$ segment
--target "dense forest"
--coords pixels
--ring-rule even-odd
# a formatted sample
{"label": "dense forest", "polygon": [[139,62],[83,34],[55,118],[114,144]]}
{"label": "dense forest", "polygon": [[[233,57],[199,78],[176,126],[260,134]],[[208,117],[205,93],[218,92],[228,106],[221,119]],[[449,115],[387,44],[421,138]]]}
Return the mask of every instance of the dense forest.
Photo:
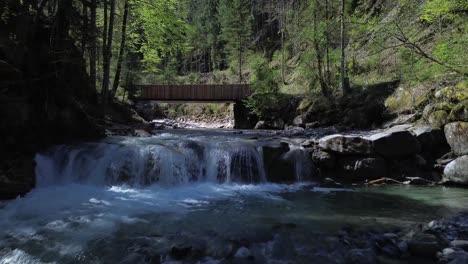
{"label": "dense forest", "polygon": [[107,122],[117,113],[125,120],[134,120],[135,113],[128,108],[138,93],[135,84],[249,83],[255,93],[245,102],[257,119],[267,121],[260,127],[282,129],[289,124],[311,127],[337,125],[346,128],[367,128],[379,125],[388,117],[401,114],[439,127],[451,121],[468,119],[467,48],[468,4],[461,0],[446,1],[440,0],[398,1],[364,0],[341,1],[317,0],[164,0],[145,1],[127,0],[5,0],[0,3],[0,100],[2,149],[16,148],[20,156],[25,152],[32,153],[50,143],[103,136]]}

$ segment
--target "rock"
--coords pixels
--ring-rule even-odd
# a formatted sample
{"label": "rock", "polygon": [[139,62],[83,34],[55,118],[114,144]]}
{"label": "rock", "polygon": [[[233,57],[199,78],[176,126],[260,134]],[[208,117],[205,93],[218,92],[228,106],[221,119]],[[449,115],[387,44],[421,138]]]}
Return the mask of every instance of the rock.
{"label": "rock", "polygon": [[455,122],[447,124],[444,128],[445,136],[448,143],[456,155],[468,155],[468,122]]}
{"label": "rock", "polygon": [[393,127],[397,125],[406,124],[413,122],[416,120],[416,114],[408,114],[404,115],[405,114],[401,115],[390,121],[385,123],[383,126],[384,128],[388,128]]}
{"label": "rock", "polygon": [[447,181],[455,183],[464,184],[468,184],[468,155],[457,158],[457,159],[454,160],[447,165],[444,170],[444,177]]}
{"label": "rock", "polygon": [[431,234],[422,233],[418,233],[409,241],[408,242],[408,248],[411,254],[416,256],[432,258],[435,257],[440,248],[437,238],[437,237]]}
{"label": "rock", "polygon": [[330,169],[334,168],[336,163],[336,159],[334,155],[324,151],[319,150],[312,152],[312,160],[317,167],[322,168],[326,168]]}
{"label": "rock", "polygon": [[254,129],[258,130],[259,129],[266,129],[266,126],[265,121],[258,121],[254,128]]}
{"label": "rock", "polygon": [[238,249],[234,256],[234,257],[239,258],[246,258],[250,256],[251,254],[250,250],[249,249],[245,247],[242,247]]}
{"label": "rock", "polygon": [[453,240],[455,241],[451,241],[450,244],[451,247],[463,249],[463,250],[468,251],[468,240]]}
{"label": "rock", "polygon": [[377,157],[367,157],[366,158],[349,156],[339,160],[338,163],[339,168],[344,171],[343,176],[343,180],[355,182],[358,181],[365,181],[377,179],[385,177],[388,171],[387,165],[384,159]]}
{"label": "rock", "polygon": [[262,147],[264,166],[266,175],[269,181],[273,182],[277,182],[294,181],[295,175],[295,170],[294,165],[287,161],[281,158],[290,150],[288,143],[281,142],[281,143],[273,145],[266,145]]}
{"label": "rock", "polygon": [[450,264],[464,264],[468,263],[468,253],[464,252],[457,252],[457,254],[455,254],[453,259],[449,262],[447,263]]}
{"label": "rock", "polygon": [[281,234],[276,234],[273,241],[271,251],[271,256],[273,259],[280,260],[292,260],[296,258],[297,252],[291,239],[286,233],[279,233]]}
{"label": "rock", "polygon": [[151,133],[150,133],[147,131],[143,129],[135,129],[133,134],[135,135],[133,136],[142,137],[151,137]]}
{"label": "rock", "polygon": [[330,178],[325,178],[322,180],[321,187],[328,188],[341,188],[343,187],[342,184],[339,183]]}
{"label": "rock", "polygon": [[429,126],[417,126],[409,129],[409,131],[413,133],[418,141],[421,147],[421,152],[425,158],[431,158],[433,161],[433,158],[439,157],[443,154],[448,152],[450,150],[450,146],[447,143],[443,129],[434,128]]}
{"label": "rock", "polygon": [[305,127],[305,119],[304,115],[300,115],[294,118],[292,123],[296,126]]}
{"label": "rock", "polygon": [[466,99],[455,106],[454,106],[451,112],[450,111],[449,119],[453,121],[461,121],[468,122],[468,99]]}
{"label": "rock", "polygon": [[439,110],[432,112],[429,116],[428,120],[429,124],[435,127],[441,127],[448,123],[449,121],[449,115],[446,111],[442,110]]}
{"label": "rock", "polygon": [[188,257],[190,254],[192,250],[192,247],[188,245],[175,245],[177,246],[172,246],[170,253],[170,256],[175,259],[178,260],[180,260]]}
{"label": "rock", "polygon": [[377,257],[375,253],[374,253],[372,249],[368,248],[369,249],[352,249],[347,253],[346,258],[346,263],[351,264],[373,264],[378,263]]}
{"label": "rock", "polygon": [[316,122],[306,123],[305,128],[307,129],[311,129],[320,127],[320,123],[318,121],[314,121]]}
{"label": "rock", "polygon": [[283,129],[285,125],[283,120],[279,119],[275,119],[277,120],[269,121],[258,121],[254,128],[255,129]]}
{"label": "rock", "polygon": [[342,154],[369,154],[373,153],[372,143],[367,139],[357,136],[347,136],[339,134],[335,134],[337,135],[332,135],[324,137],[319,140],[319,146],[322,150],[332,152],[336,152]]}
{"label": "rock", "polygon": [[407,156],[417,154],[420,152],[420,145],[417,139],[409,131],[403,130],[398,131],[387,131],[372,135],[367,139],[372,142],[375,152],[381,155],[386,157],[390,157]]}

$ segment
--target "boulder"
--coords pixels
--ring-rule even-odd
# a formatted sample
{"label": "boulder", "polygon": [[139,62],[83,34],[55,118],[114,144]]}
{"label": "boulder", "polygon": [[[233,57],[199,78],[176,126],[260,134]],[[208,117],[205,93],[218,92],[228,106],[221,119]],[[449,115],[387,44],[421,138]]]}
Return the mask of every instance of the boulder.
{"label": "boulder", "polygon": [[305,127],[305,119],[304,115],[300,115],[294,118],[292,123],[296,126]]}
{"label": "boulder", "polygon": [[419,153],[421,148],[419,143],[415,136],[412,135],[409,131],[405,130],[396,130],[394,131],[385,131],[368,137],[367,139],[372,142],[373,147],[375,152],[385,157],[394,157],[414,155]]}
{"label": "boulder", "polygon": [[421,152],[426,159],[431,158],[431,159],[439,157],[446,153],[450,150],[450,146],[447,143],[445,136],[444,131],[440,129],[427,126],[417,126],[409,129],[417,139],[421,147]]}
{"label": "boulder", "polygon": [[373,153],[373,149],[371,141],[365,138],[357,136],[352,136],[337,134],[333,135],[327,136],[319,140],[319,146],[322,150],[330,152],[334,152],[342,154],[369,154]]}
{"label": "boulder", "polygon": [[444,170],[444,177],[447,181],[460,184],[467,184],[468,186],[468,155],[457,158],[457,159],[454,160],[447,165]]}
{"label": "boulder", "polygon": [[338,165],[343,175],[341,180],[355,182],[360,181],[375,180],[386,176],[388,172],[388,168],[385,160],[379,157],[367,157],[366,158],[349,156],[339,160]]}
{"label": "boulder", "polygon": [[444,128],[445,136],[448,143],[454,152],[456,154],[460,156],[468,154],[468,122],[455,122],[447,124]]}
{"label": "boulder", "polygon": [[258,130],[259,129],[266,129],[266,126],[265,121],[258,121],[255,126],[254,129]]}

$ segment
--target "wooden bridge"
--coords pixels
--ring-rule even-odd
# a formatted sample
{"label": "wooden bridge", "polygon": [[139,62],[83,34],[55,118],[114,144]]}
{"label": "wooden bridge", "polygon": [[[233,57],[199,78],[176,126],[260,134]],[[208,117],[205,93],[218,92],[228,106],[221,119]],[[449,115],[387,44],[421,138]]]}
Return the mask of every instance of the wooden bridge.
{"label": "wooden bridge", "polygon": [[217,85],[197,84],[195,85],[140,85],[136,86],[141,90],[140,97],[137,99],[143,100],[185,102],[238,102],[245,99],[252,94],[249,84],[227,84]]}

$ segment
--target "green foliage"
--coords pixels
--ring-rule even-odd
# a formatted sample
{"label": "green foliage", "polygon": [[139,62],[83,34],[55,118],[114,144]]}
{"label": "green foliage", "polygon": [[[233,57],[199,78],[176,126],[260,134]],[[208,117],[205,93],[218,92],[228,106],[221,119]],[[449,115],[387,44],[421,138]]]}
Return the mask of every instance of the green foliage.
{"label": "green foliage", "polygon": [[134,52],[140,53],[143,58],[143,62],[146,66],[147,71],[159,71],[158,67],[164,58],[174,56],[183,51],[187,48],[186,41],[186,33],[188,29],[185,21],[187,13],[187,2],[178,0],[166,0],[142,1],[132,0],[133,22],[130,26],[129,34],[130,40],[130,46]]}
{"label": "green foliage", "polygon": [[246,105],[258,116],[263,119],[268,117],[271,113],[273,109],[277,109],[277,106],[282,105],[283,98],[279,91],[277,79],[274,72],[270,67],[267,60],[262,56],[256,55],[250,57],[250,65],[253,75],[250,81],[254,94],[246,101]]}
{"label": "green foliage", "polygon": [[239,60],[240,68],[242,65],[242,61],[245,56],[245,52],[250,46],[251,39],[252,21],[253,19],[251,11],[251,0],[220,0],[218,17],[221,27],[221,37],[226,43],[226,48],[230,54],[231,61]]}

